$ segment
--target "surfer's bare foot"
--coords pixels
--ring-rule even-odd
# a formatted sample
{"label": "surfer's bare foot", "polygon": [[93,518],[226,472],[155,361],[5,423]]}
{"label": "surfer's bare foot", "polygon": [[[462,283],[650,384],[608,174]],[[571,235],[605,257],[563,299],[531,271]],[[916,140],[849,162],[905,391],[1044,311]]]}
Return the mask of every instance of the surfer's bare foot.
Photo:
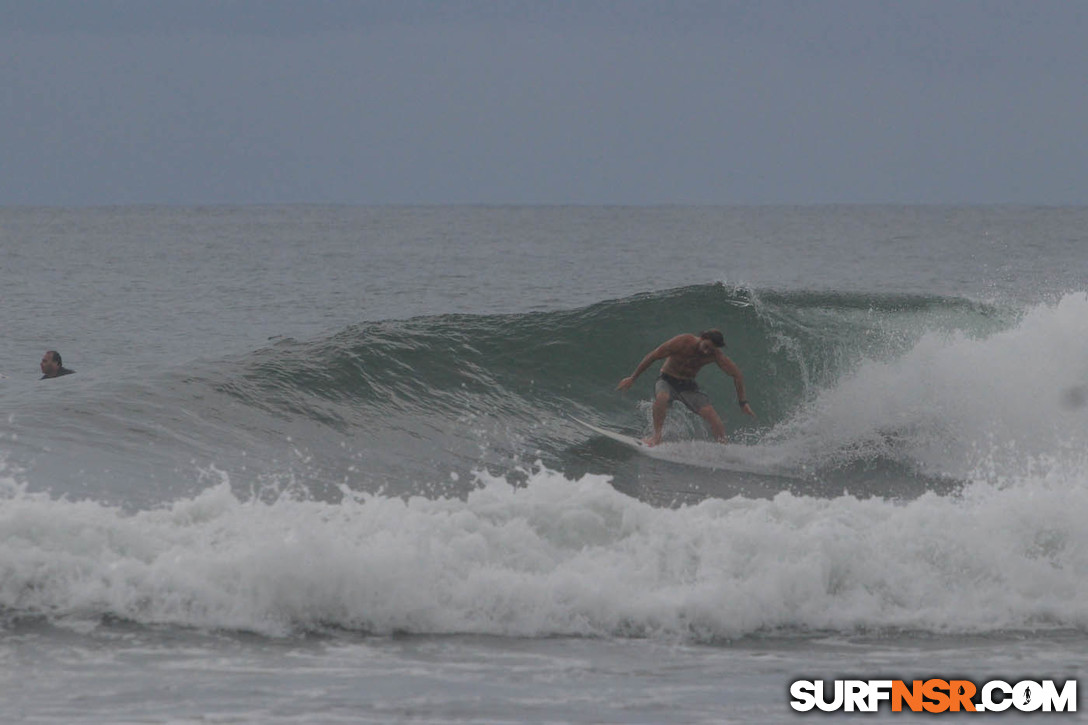
{"label": "surfer's bare foot", "polygon": [[661,441],[660,437],[656,436],[651,437],[643,439],[643,443],[648,447],[653,447],[659,444]]}

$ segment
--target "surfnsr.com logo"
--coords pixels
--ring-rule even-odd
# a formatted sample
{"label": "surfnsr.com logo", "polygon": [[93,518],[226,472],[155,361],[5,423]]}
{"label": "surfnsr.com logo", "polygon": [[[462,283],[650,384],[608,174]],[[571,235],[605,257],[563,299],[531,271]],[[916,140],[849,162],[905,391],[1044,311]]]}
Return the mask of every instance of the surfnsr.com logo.
{"label": "surfnsr.com logo", "polygon": [[821,680],[797,680],[790,685],[791,707],[800,712],[818,711],[875,712],[886,702],[893,712],[1002,712],[1010,710],[1024,712],[1077,712],[1077,680],[1067,680],[1059,686],[1054,680],[1024,680],[1016,683],[994,680],[978,685],[968,680],[947,680],[935,678],[908,682],[901,680],[834,680],[831,684]]}

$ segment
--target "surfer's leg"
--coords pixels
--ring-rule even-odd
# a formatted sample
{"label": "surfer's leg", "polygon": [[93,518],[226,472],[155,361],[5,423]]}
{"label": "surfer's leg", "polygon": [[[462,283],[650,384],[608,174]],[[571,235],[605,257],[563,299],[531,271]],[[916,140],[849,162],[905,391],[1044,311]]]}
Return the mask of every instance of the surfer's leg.
{"label": "surfer's leg", "polygon": [[653,436],[644,440],[647,446],[656,446],[661,442],[664,423],[670,403],[671,397],[668,392],[658,392],[653,402],[652,412],[654,432]]}
{"label": "surfer's leg", "polygon": [[704,406],[697,411],[700,416],[707,422],[715,439],[721,443],[727,443],[727,437],[724,425],[720,418],[712,406],[708,404]]}

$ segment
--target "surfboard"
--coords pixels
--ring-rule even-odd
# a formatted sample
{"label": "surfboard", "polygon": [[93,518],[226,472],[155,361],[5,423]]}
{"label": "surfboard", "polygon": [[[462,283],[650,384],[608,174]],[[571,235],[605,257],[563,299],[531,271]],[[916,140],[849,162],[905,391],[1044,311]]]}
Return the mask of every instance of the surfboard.
{"label": "surfboard", "polygon": [[617,442],[647,452],[651,449],[642,440],[613,431],[599,427],[577,418],[572,418],[573,421],[593,432]]}
{"label": "surfboard", "polygon": [[647,445],[640,439],[598,426],[572,416],[572,420],[587,430],[633,449],[644,455],[657,459],[694,467],[788,478],[800,478],[796,473],[776,458],[775,452],[764,447],[730,443],[724,444],[708,441],[689,441],[667,442],[652,447]]}

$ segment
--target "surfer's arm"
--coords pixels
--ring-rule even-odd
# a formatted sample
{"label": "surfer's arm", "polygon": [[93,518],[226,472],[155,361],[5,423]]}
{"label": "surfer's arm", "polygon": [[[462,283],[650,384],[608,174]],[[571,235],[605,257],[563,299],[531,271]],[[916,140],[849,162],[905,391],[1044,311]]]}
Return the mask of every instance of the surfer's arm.
{"label": "surfer's arm", "polygon": [[646,355],[637,367],[632,375],[620,381],[616,389],[624,391],[628,390],[639,376],[647,370],[655,361],[667,358],[675,352],[676,346],[681,339],[686,336],[680,335],[662,344]]}
{"label": "surfer's arm", "polygon": [[747,397],[744,384],[743,376],[738,366],[729,358],[718,351],[717,360],[717,364],[725,373],[733,378],[737,396],[738,403],[744,413],[754,417],[754,413],[748,403]]}

